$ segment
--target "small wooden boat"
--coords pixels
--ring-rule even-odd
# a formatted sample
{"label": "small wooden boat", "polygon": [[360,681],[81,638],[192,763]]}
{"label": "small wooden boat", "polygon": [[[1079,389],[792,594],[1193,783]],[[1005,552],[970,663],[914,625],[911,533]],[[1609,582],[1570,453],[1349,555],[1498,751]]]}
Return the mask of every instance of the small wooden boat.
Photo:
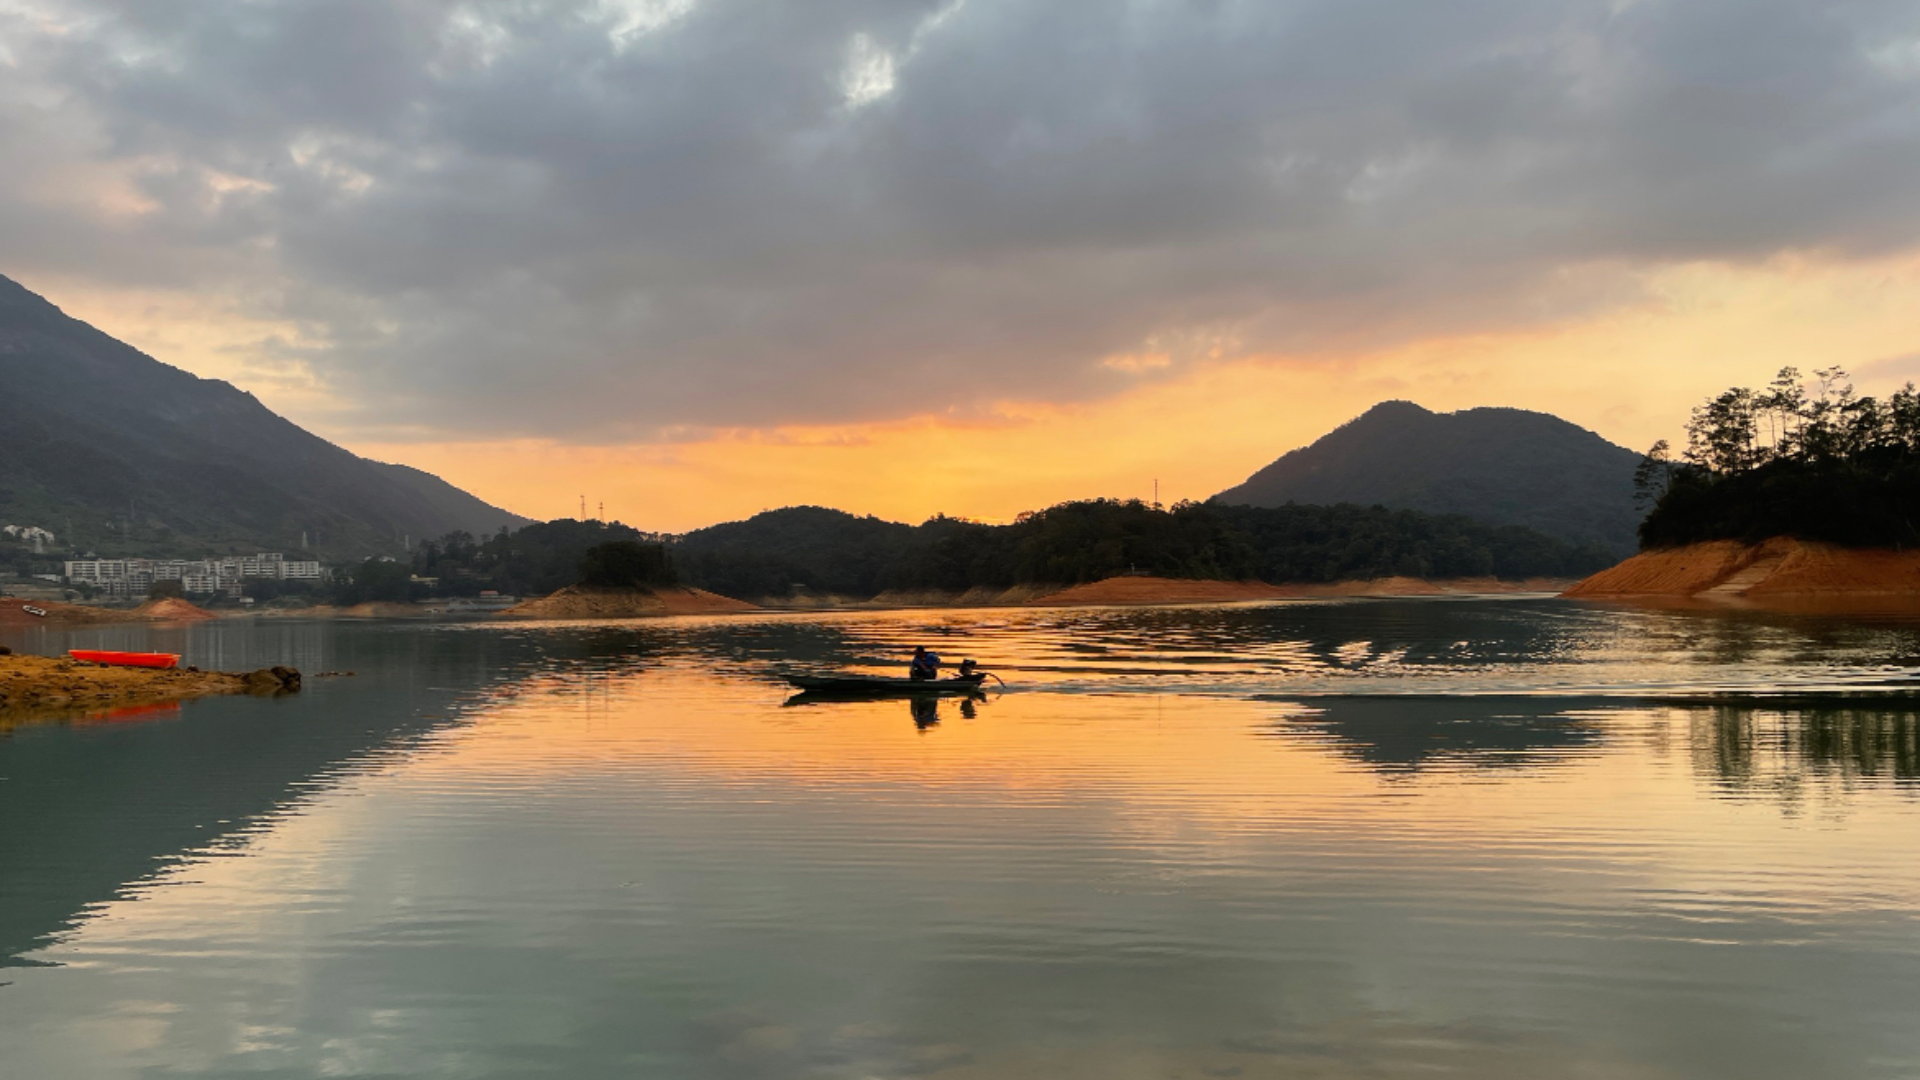
{"label": "small wooden boat", "polygon": [[917,680],[899,677],[852,675],[810,676],[789,675],[785,678],[791,684],[805,692],[840,695],[893,696],[906,695],[978,694],[987,674],[983,673],[939,679]]}
{"label": "small wooden boat", "polygon": [[180,658],[180,654],[127,652],[119,651],[74,649],[69,651],[69,656],[78,661],[116,666],[168,669],[177,668]]}

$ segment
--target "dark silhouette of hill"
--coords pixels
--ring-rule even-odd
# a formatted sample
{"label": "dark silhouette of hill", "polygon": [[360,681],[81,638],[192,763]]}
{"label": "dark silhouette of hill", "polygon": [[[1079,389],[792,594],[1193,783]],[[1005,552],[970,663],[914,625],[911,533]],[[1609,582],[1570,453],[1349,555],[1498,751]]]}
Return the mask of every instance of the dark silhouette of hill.
{"label": "dark silhouette of hill", "polygon": [[78,320],[11,280],[0,276],[0,407],[6,437],[0,439],[0,521],[50,527],[66,542],[104,553],[182,553],[263,548],[295,550],[307,532],[311,549],[336,557],[397,550],[404,535],[417,539],[458,530],[484,534],[527,522],[417,469],[365,460],[298,427],[223,380],[203,379],[154,359]]}
{"label": "dark silhouette of hill", "polygon": [[1553,415],[1509,408],[1481,408],[1437,414],[1408,401],[1385,401],[1306,447],[1291,451],[1211,501],[1273,508],[1287,503],[1376,505],[1441,514],[1459,514],[1489,523],[1519,525],[1576,543],[1600,546],[1618,557],[1635,551],[1640,514],[1634,503],[1634,471],[1642,456]]}
{"label": "dark silhouette of hill", "polygon": [[763,512],[741,521],[723,523],[684,534],[675,546],[674,561],[686,581],[724,596],[753,598],[791,595],[797,588],[810,592],[866,597],[885,589],[890,573],[917,536],[914,526],[817,506],[798,506]]}
{"label": "dark silhouette of hill", "polygon": [[684,582],[725,596],[753,600],[810,592],[865,598],[890,588],[955,590],[1033,584],[1071,586],[1134,571],[1170,578],[1318,583],[1389,576],[1526,578],[1580,576],[1613,562],[1608,553],[1517,526],[1495,526],[1463,517],[1349,505],[1260,508],[1184,503],[1164,511],[1136,501],[1092,500],[1065,503],[1027,514],[1010,524],[993,525],[939,516],[916,527],[819,507],[790,507],[680,536],[672,547],[672,563]]}

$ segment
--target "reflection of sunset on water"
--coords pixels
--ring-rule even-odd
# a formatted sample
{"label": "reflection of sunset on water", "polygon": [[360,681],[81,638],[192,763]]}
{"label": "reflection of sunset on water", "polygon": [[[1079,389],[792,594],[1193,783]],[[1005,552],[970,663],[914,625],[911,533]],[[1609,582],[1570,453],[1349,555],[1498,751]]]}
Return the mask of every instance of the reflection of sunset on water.
{"label": "reflection of sunset on water", "polygon": [[[1448,750],[1444,723],[1424,735],[1439,749],[1418,772],[1371,768],[1353,746],[1315,723],[1326,702],[1252,702],[1218,697],[1017,693],[993,698],[964,720],[957,701],[941,702],[938,727],[919,728],[908,701],[844,703],[774,711],[785,691],[673,665],[644,672],[526,683],[413,763],[422,778],[451,785],[533,784],[564,776],[572,786],[643,770],[688,783],[755,789],[763,800],[797,804],[850,792],[872,805],[969,807],[992,815],[1023,815],[1063,808],[1095,812],[1128,844],[1178,838],[1191,856],[1228,871],[1236,848],[1308,840],[1317,848],[1365,849],[1410,868],[1496,870],[1506,862],[1519,890],[1600,889],[1627,905],[1740,891],[1755,851],[1764,850],[1774,872],[1797,866],[1821,884],[1780,909],[1854,903],[1850,873],[1896,874],[1901,884],[1889,901],[1920,908],[1920,868],[1884,866],[1884,853],[1911,825],[1903,801],[1850,806],[1842,792],[1865,777],[1821,774],[1785,760],[1758,764],[1774,780],[1715,799],[1725,779],[1704,769],[1721,756],[1710,717],[1697,708],[1585,707],[1552,717],[1552,724],[1592,734],[1592,742],[1486,756]],[[1605,868],[1559,865],[1563,825],[1538,826],[1575,813],[1586,818],[1584,842],[1607,851]],[[1520,702],[1493,708],[1465,702],[1451,714],[1540,712]],[[1799,829],[1837,814],[1846,820],[1842,836]],[[1543,861],[1555,869],[1544,881],[1527,879]]]}
{"label": "reflection of sunset on water", "polygon": [[[1574,1058],[1613,1078],[1672,1080],[1674,1015],[1717,1067],[1682,1075],[1879,1080],[1860,1060],[1919,1060],[1902,994],[1920,974],[1920,870],[1901,858],[1916,811],[1916,710],[1893,680],[1914,630],[1626,612],[1515,600],[1282,604],[1267,607],[883,612],[508,626],[319,625],[291,638],[321,668],[361,671],[277,700],[189,703],[176,723],[27,728],[0,742],[8,862],[69,890],[44,897],[0,889],[0,928],[31,967],[11,974],[0,1054],[26,1074],[126,1078],[155,1073],[487,1075],[464,1061],[539,1060],[571,1076],[641,1073],[707,1078],[1228,1076],[1279,1077],[1547,1076]],[[915,642],[1001,670],[1013,689],[974,699],[795,702],[780,672],[897,672]],[[266,646],[253,627],[209,626],[187,643],[235,656]],[[1767,705],[1653,703],[1676,686],[1735,687]],[[102,886],[78,866],[119,866]]]}

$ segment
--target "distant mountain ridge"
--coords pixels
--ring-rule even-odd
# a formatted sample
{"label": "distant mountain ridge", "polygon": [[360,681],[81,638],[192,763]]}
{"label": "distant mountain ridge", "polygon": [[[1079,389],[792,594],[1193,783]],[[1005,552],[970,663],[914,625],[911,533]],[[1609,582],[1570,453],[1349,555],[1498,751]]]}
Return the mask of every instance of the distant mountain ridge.
{"label": "distant mountain ridge", "polygon": [[399,551],[409,536],[416,540],[457,530],[484,534],[530,520],[493,506],[425,472],[361,458],[283,419],[239,388],[173,368],[65,313],[16,282],[0,277],[0,522],[41,525],[68,542],[105,553],[181,553],[249,549],[298,549],[304,532],[310,549],[338,559]]}
{"label": "distant mountain ridge", "polygon": [[1350,503],[1467,516],[1489,523],[1522,525],[1572,542],[1596,545],[1619,557],[1638,550],[1637,529],[1642,515],[1634,504],[1633,473],[1642,456],[1551,414],[1508,408],[1478,408],[1439,414],[1407,401],[1386,401],[1309,445],[1288,453],[1211,500],[1222,504],[1263,506]]}

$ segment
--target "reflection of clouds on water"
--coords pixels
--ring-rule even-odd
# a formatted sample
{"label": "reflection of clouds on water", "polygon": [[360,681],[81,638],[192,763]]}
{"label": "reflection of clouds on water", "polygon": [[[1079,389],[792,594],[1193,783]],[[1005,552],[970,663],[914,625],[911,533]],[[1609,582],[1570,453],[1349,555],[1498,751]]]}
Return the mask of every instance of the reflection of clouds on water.
{"label": "reflection of clouds on water", "polygon": [[690,1026],[692,1048],[712,1066],[701,1074],[753,1080],[824,1080],[845,1077],[942,1077],[948,1080],[1107,1080],[1118,1075],[1182,1078],[1303,1078],[1392,1080],[1454,1073],[1492,1080],[1527,1080],[1563,1074],[1566,1061],[1575,1054],[1594,1074],[1630,1080],[1670,1080],[1671,1072],[1636,1061],[1598,1040],[1588,1043],[1556,1039],[1495,1020],[1425,1021],[1368,1008],[1364,1003],[1343,997],[1334,1010],[1309,1010],[1327,1015],[1273,1022],[1211,1041],[1194,1039],[1191,1031],[1147,1025],[1125,1037],[1107,1031],[1091,1039],[1069,1016],[1039,1045],[926,1041],[893,1024],[876,1022],[813,1026],[777,1020],[761,1010],[736,1009],[702,1017]]}
{"label": "reflection of clouds on water", "polygon": [[[326,666],[362,670],[266,712],[224,701],[140,731],[40,732],[0,745],[0,932],[7,945],[94,911],[44,955],[70,966],[8,975],[0,1057],[25,1075],[127,1077],[153,1073],[467,1075],[512,1072],[730,1080],[1408,1077],[1877,1078],[1920,1060],[1906,1002],[1920,971],[1912,930],[1920,872],[1897,854],[1913,830],[1916,710],[1678,705],[1622,697],[1309,695],[1271,684],[1286,664],[1319,678],[1343,646],[1361,667],[1440,670],[1467,685],[1526,679],[1555,664],[1600,681],[1661,671],[1714,678],[1707,654],[1753,658],[1823,677],[1914,653],[1906,631],[1756,624],[1678,644],[1631,620],[1562,605],[1499,602],[1140,612],[924,612],[497,628],[333,624],[318,639]],[[1019,665],[1018,690],[989,700],[871,700],[786,709],[777,665],[877,663],[940,629],[941,651]],[[1753,802],[1816,787],[1843,810],[1813,828]],[[204,846],[231,819],[255,823],[214,858]],[[1384,677],[1352,668],[1326,676],[1368,690]],[[1098,671],[1206,670],[1197,677],[1098,675]],[[119,889],[179,854],[187,863]]]}
{"label": "reflection of clouds on water", "polygon": [[731,1010],[696,1019],[689,1027],[694,1050],[714,1067],[713,1074],[743,1078],[834,1077],[916,1077],[949,1070],[972,1063],[975,1054],[962,1044],[915,1040],[893,1025],[882,1023],[847,1023],[815,1027],[778,1021],[754,1010]]}

